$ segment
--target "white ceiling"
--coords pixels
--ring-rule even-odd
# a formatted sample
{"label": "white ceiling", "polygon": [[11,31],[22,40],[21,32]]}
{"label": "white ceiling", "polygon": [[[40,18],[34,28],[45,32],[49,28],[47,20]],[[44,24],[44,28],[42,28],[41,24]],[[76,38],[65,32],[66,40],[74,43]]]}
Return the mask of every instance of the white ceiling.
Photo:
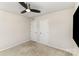
{"label": "white ceiling", "polygon": [[[69,8],[74,6],[74,2],[27,2],[31,4],[31,8],[36,9],[42,10],[41,11],[41,13],[33,13],[33,12],[22,14],[22,15],[29,17],[33,17],[38,16],[49,13],[53,12],[64,9]],[[19,14],[21,14],[20,12],[24,10],[24,6],[23,8],[18,2],[0,2],[0,10],[2,10],[14,13]]]}

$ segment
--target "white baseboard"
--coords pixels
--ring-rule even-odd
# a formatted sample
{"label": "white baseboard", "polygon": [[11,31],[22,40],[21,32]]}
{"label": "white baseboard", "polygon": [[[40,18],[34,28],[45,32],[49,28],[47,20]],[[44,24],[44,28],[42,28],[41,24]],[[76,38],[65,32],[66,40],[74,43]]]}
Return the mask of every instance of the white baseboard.
{"label": "white baseboard", "polygon": [[[68,52],[74,55],[79,55],[78,53],[79,49],[65,49],[52,46],[52,45],[45,42],[33,40],[28,40],[24,41],[21,41],[17,44],[13,44],[13,45],[0,50],[1,51],[14,47],[24,43],[30,41],[35,41],[35,42],[43,44],[48,46],[51,47],[61,50]],[[77,50],[77,51],[76,52],[76,50]]]}
{"label": "white baseboard", "polygon": [[24,43],[29,41],[31,40],[27,40],[25,41],[21,41],[17,43],[19,44],[11,44],[11,46],[6,47],[2,49],[0,49],[0,51],[1,51],[14,47]]}
{"label": "white baseboard", "polygon": [[47,43],[46,43],[39,41],[35,41],[34,39],[35,42],[40,43],[46,45],[50,47],[52,47],[56,49],[57,49],[68,52],[72,54],[72,55],[76,55],[76,53],[72,53],[73,51],[73,49],[68,50],[70,49],[66,49],[62,48],[64,49],[56,47],[55,47]]}

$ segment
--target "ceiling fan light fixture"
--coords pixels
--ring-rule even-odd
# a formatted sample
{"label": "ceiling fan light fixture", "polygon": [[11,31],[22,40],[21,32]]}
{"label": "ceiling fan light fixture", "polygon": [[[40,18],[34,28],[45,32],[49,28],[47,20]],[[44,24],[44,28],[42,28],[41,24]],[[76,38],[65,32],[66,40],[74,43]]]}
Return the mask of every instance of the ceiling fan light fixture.
{"label": "ceiling fan light fixture", "polygon": [[30,12],[30,9],[26,9],[27,12]]}
{"label": "ceiling fan light fixture", "polygon": [[35,9],[31,9],[30,6],[31,5],[24,2],[20,2],[18,3],[26,9],[22,11],[21,14],[28,12],[31,12],[40,13],[40,10]]}

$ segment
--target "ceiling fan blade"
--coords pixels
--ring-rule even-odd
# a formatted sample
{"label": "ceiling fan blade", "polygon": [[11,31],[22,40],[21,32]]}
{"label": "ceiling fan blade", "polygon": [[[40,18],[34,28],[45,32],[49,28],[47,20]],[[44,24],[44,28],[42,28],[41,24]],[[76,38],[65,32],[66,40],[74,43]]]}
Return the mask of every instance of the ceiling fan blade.
{"label": "ceiling fan blade", "polygon": [[27,9],[27,4],[26,4],[23,2],[19,2],[19,4],[20,4],[25,8]]}
{"label": "ceiling fan blade", "polygon": [[22,14],[26,12],[27,11],[25,10],[20,13]]}
{"label": "ceiling fan blade", "polygon": [[29,9],[33,12],[40,13],[40,10],[33,9]]}

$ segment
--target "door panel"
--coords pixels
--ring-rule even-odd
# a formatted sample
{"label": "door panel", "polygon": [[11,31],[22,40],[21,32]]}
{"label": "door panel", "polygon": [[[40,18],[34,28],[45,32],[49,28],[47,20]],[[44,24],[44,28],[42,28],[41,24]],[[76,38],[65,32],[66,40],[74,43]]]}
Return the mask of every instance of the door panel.
{"label": "door panel", "polygon": [[39,29],[40,35],[40,41],[44,42],[48,42],[49,37],[48,36],[49,32],[48,28],[49,30],[48,25],[48,20],[44,19],[46,20],[40,20],[39,24],[40,23]]}
{"label": "door panel", "polygon": [[39,39],[38,33],[39,31],[38,32],[39,28],[38,30],[39,23],[38,25],[38,20],[33,20],[31,23],[31,40],[36,41]]}

